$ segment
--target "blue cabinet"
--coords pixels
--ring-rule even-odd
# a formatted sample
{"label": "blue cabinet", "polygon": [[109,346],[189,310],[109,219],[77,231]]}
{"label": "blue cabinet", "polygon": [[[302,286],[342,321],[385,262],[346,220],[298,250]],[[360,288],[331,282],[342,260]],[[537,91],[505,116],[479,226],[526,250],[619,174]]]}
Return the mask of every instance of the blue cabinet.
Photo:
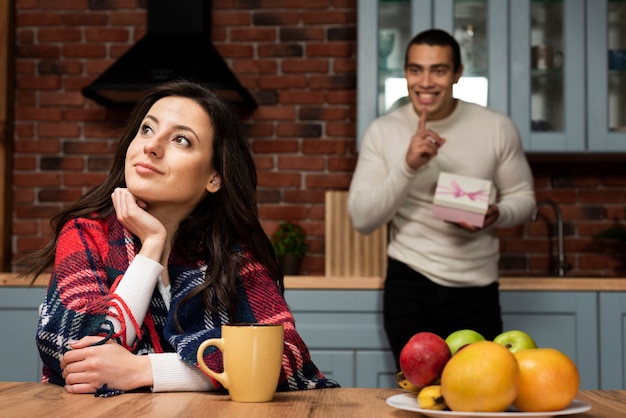
{"label": "blue cabinet", "polygon": [[35,343],[35,335],[38,318],[38,308],[44,298],[45,288],[17,288],[5,287],[0,289],[0,331],[3,341],[0,345],[0,381],[40,381],[42,365]]}
{"label": "blue cabinet", "polygon": [[[503,291],[501,297],[505,329],[522,329],[532,335],[540,346],[554,347],[564,352],[576,362],[581,374],[581,389],[626,389],[626,292]],[[310,350],[314,362],[327,375],[346,387],[396,387],[395,377],[396,369],[385,335],[382,322],[382,290],[313,290],[287,289],[286,299],[294,314],[297,328]],[[0,332],[4,337],[0,349],[0,381],[40,381],[41,363],[35,345],[35,334],[39,305],[44,297],[45,289],[40,287],[30,288],[0,287]]]}
{"label": "blue cabinet", "polygon": [[600,389],[622,389],[626,388],[626,294],[622,293],[600,293],[599,298],[601,319],[600,324]]}
{"label": "blue cabinet", "polygon": [[[307,344],[311,349],[313,360],[322,370],[332,371],[331,376],[344,386],[371,387],[395,387],[395,365],[387,343],[382,324],[382,290],[287,290],[286,297],[296,319],[296,327]],[[598,292],[509,291],[501,294],[504,329],[523,329],[537,340],[538,345],[557,348],[572,358],[578,365],[581,375],[581,389],[596,389],[600,387],[599,366],[599,339]],[[344,362],[351,362],[352,367],[348,367]],[[613,385],[612,389],[625,386]],[[626,306],[626,294],[623,301]]]}
{"label": "blue cabinet", "polygon": [[577,364],[581,377],[581,389],[599,389],[599,337],[598,296],[597,292],[572,292],[516,291],[514,292],[502,292],[501,299],[503,314],[504,329],[520,329],[530,334],[535,339],[538,346],[556,348],[566,354]]}

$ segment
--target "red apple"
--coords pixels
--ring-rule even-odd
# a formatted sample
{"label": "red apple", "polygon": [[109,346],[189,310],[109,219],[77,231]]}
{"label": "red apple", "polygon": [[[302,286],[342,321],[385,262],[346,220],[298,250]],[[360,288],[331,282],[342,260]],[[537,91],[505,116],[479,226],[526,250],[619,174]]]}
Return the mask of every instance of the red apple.
{"label": "red apple", "polygon": [[445,365],[451,357],[451,351],[444,339],[437,335],[429,332],[419,332],[412,337],[403,348],[400,354],[399,361],[401,370],[409,381],[413,384],[419,387],[423,387],[432,383],[439,378]]}

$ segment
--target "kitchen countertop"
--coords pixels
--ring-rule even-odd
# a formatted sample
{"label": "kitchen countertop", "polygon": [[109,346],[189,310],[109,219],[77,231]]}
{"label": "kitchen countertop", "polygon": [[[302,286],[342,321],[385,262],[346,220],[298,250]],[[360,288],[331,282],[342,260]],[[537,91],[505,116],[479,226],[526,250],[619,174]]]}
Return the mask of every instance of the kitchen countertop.
{"label": "kitchen countertop", "polygon": [[[527,291],[537,290],[556,291],[626,291],[626,278],[578,277],[502,277],[500,281],[500,290]],[[338,277],[316,276],[285,276],[285,289],[336,290],[382,289],[384,280],[382,277]],[[31,285],[29,279],[19,278],[16,273],[0,273],[0,287],[27,287]],[[34,282],[33,287],[45,287],[49,279],[48,275],[42,275]]]}

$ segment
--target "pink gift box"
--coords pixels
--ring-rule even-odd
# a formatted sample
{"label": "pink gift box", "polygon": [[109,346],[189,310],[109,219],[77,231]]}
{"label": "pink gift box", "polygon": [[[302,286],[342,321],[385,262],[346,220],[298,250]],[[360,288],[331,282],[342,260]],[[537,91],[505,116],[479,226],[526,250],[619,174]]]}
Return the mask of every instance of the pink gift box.
{"label": "pink gift box", "polygon": [[445,172],[440,172],[434,197],[432,214],[434,218],[456,223],[461,222],[480,227],[483,226],[485,217],[489,204],[495,200],[495,190],[491,181],[482,179],[464,176]]}

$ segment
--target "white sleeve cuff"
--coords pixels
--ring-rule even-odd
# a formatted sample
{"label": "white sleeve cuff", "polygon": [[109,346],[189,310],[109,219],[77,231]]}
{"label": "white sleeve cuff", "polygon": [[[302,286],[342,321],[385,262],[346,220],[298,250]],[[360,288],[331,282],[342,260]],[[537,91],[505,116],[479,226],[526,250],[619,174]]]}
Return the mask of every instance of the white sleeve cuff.
{"label": "white sleeve cuff", "polygon": [[[122,307],[118,305],[119,312],[122,312],[125,319],[126,335],[129,346],[136,339],[136,332],[131,320],[131,314],[141,327],[147,311],[158,279],[164,268],[161,264],[147,257],[137,254],[122,277],[114,291],[115,294],[124,301],[130,312],[125,312]],[[121,328],[119,320],[110,317],[117,333]]]}
{"label": "white sleeve cuff", "polygon": [[148,354],[151,362],[153,377],[153,392],[195,391],[208,391],[216,389],[210,378],[204,374],[201,370],[183,362],[176,353],[156,353],[154,354]]}

